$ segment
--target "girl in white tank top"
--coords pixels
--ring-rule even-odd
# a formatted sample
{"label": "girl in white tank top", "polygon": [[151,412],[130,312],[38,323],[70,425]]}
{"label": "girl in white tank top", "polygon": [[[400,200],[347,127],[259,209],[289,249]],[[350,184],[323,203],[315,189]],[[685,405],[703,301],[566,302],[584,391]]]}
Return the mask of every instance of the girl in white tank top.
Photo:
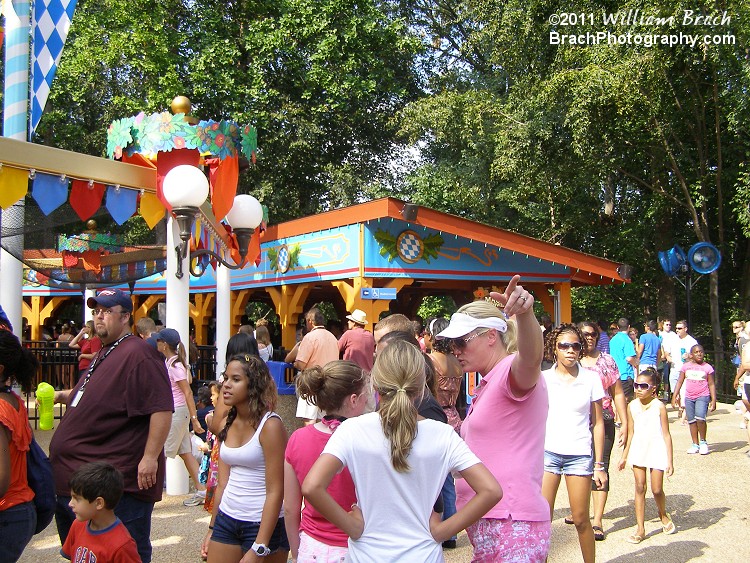
{"label": "girl in white tank top", "polygon": [[204,540],[203,551],[207,552],[209,563],[244,561],[244,555],[252,550],[270,563],[286,562],[289,549],[283,522],[283,465],[287,435],[281,419],[274,411],[277,400],[277,389],[265,363],[258,356],[238,355],[231,358],[225,370],[225,380],[221,390],[224,403],[230,408],[218,438],[220,442],[218,483],[209,531]]}

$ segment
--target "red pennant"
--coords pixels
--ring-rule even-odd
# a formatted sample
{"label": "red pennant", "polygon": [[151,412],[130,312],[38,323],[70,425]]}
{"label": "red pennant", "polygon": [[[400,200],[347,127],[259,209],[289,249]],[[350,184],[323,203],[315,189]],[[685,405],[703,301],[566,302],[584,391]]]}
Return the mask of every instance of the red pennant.
{"label": "red pennant", "polygon": [[69,201],[71,206],[82,221],[86,221],[98,211],[101,205],[105,189],[104,184],[90,182],[83,180],[73,180]]}
{"label": "red pennant", "polygon": [[170,170],[176,166],[185,164],[188,165],[198,166],[200,162],[200,154],[198,150],[194,149],[175,149],[168,152],[159,152],[157,159],[157,185],[156,194],[159,199],[167,210],[171,212],[171,207],[164,197],[162,190],[163,179]]}
{"label": "red pennant", "polygon": [[78,254],[66,250],[62,252],[62,257],[63,267],[68,268],[72,268],[76,266],[78,262]]}
{"label": "red pennant", "polygon": [[239,164],[237,156],[228,156],[222,160],[215,158],[206,160],[206,164],[210,166],[210,178],[212,209],[217,221],[221,221],[231,209],[233,204],[237,189],[239,173]]}

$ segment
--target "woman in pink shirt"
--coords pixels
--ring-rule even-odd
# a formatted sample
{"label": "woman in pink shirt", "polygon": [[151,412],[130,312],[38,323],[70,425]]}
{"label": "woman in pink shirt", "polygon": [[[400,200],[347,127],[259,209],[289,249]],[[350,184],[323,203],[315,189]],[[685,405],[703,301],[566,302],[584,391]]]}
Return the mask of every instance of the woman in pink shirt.
{"label": "woman in pink shirt", "polygon": [[[284,506],[285,524],[293,561],[299,563],[314,562],[319,563],[343,561],[347,555],[348,535],[329,522],[307,501],[302,509],[301,485],[313,464],[320,456],[329,439],[342,421],[362,414],[366,408],[371,393],[366,372],[352,361],[337,360],[328,363],[323,367],[316,366],[305,370],[297,378],[296,385],[299,396],[327,413],[320,422],[303,427],[292,434],[286,448],[284,470]],[[356,502],[355,487],[347,468],[335,476],[327,490],[346,511]]]}
{"label": "woman in pink shirt", "polygon": [[[547,389],[540,370],[543,351],[542,337],[533,310],[534,297],[519,284],[520,276],[514,276],[503,294],[491,293],[492,298],[504,306],[504,312],[488,301],[477,301],[463,306],[451,318],[450,325],[436,336],[450,339],[453,352],[465,372],[478,372],[483,378],[461,429],[461,435],[472,450],[497,479],[505,493],[501,501],[480,520],[466,529],[474,549],[473,562],[496,562],[510,559],[542,563],[547,557],[551,530],[549,506],[541,493],[543,470],[545,427],[548,405]],[[465,481],[458,479],[456,483],[457,509],[465,506],[474,493]]]}

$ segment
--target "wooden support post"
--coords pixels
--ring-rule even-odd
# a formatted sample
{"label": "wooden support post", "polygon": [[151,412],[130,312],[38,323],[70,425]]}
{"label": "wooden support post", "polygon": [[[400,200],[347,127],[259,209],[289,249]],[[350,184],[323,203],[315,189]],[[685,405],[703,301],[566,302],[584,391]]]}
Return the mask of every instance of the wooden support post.
{"label": "wooden support post", "polygon": [[279,316],[282,333],[282,346],[288,350],[292,349],[295,343],[295,333],[299,315],[303,313],[303,309],[304,303],[313,287],[313,283],[307,283],[295,285],[269,286],[264,288],[273,301],[276,312]]}
{"label": "wooden support post", "polygon": [[568,282],[563,283],[556,283],[554,286],[555,290],[559,292],[559,296],[560,319],[561,323],[572,323],[571,284]]}

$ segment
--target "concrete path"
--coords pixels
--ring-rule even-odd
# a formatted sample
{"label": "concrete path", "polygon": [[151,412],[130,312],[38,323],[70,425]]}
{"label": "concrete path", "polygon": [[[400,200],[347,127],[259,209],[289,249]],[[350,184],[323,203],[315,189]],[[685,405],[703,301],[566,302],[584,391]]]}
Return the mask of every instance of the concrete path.
{"label": "concrete path", "polygon": [[[604,520],[607,539],[597,543],[597,560],[617,563],[644,561],[667,563],[681,563],[696,560],[703,562],[742,563],[750,561],[750,462],[746,431],[739,428],[740,419],[732,405],[719,404],[716,411],[710,414],[708,436],[712,452],[706,456],[685,454],[689,442],[688,428],[675,421],[675,413],[670,410],[670,427],[675,448],[675,475],[664,483],[668,508],[677,526],[678,534],[667,536],[662,533],[652,496],[647,496],[646,519],[647,538],[638,546],[625,541],[635,528],[633,505],[633,476],[630,470],[611,472],[612,484]],[[199,561],[199,544],[206,530],[209,515],[200,507],[184,507],[181,502],[185,497],[167,497],[157,505],[154,512],[152,536],[154,549],[154,562],[185,563]],[[559,491],[554,518],[550,562],[575,562],[581,559],[574,527],[563,523],[569,507],[564,484]],[[26,563],[63,560],[58,554],[60,547],[54,523],[31,541],[20,561]],[[464,532],[459,536],[458,549],[445,551],[446,561],[450,563],[471,562],[471,547]],[[37,438],[46,450],[52,432],[37,431]],[[621,450],[613,451],[613,461],[616,466]]]}

